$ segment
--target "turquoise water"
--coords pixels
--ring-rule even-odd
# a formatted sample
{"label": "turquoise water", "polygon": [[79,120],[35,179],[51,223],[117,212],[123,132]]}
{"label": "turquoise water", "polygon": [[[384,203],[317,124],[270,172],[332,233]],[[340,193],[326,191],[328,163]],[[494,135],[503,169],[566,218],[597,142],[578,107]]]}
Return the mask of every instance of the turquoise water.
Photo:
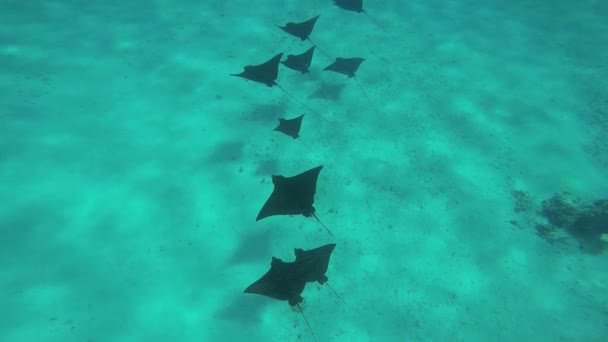
{"label": "turquoise water", "polygon": [[[329,243],[337,243],[327,274],[334,289],[347,301],[345,305],[325,286],[307,284],[302,308],[319,341],[599,341],[608,335],[608,253],[591,253],[563,229],[554,229],[560,244],[540,235],[537,225],[547,221],[540,211],[542,201],[564,191],[586,203],[608,198],[608,23],[607,1],[365,1],[366,15],[340,10],[328,0],[294,1],[17,1],[0,0],[0,262],[0,341],[313,341],[300,313],[285,302],[243,293],[243,289],[267,271],[272,256],[291,261],[294,247],[308,249]],[[313,112],[277,89],[227,76],[280,53],[297,54],[311,46],[282,32],[274,26],[307,19],[321,15],[310,38],[330,56],[366,58],[355,80],[321,70],[333,61],[316,51],[309,76],[281,67],[277,82]],[[318,215],[336,236],[331,238],[315,220],[302,217],[273,217],[255,223],[255,217],[272,190],[271,174],[293,175],[322,164],[315,203]],[[305,115],[300,143],[272,131],[279,117]],[[515,211],[516,191],[525,194],[523,209]]]}

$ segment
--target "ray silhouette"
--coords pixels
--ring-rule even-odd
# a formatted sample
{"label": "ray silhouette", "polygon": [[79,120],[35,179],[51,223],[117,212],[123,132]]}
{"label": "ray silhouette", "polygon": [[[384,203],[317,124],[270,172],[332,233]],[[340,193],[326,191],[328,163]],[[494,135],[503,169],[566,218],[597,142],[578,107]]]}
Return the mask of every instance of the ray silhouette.
{"label": "ray silhouette", "polygon": [[315,50],[315,46],[313,46],[304,52],[298,55],[288,55],[286,60],[279,62],[292,70],[298,71],[302,73],[308,73],[312,62],[313,55]]}
{"label": "ray silhouette", "polygon": [[[310,35],[319,17],[319,15],[302,22],[289,22],[282,26],[276,25],[281,29],[287,33],[292,35],[298,38],[303,41],[308,40],[314,47],[318,46],[311,40]],[[327,57],[330,58],[323,50],[319,49],[319,51]]]}
{"label": "ray silhouette", "polygon": [[382,28],[382,27],[375,19],[370,16],[369,15],[363,7],[363,0],[334,0],[334,4],[338,7],[343,9],[347,11],[357,12],[358,13],[362,13],[365,15],[373,22],[377,25]]}
{"label": "ray silhouette", "polygon": [[351,78],[355,78],[356,73],[362,62],[366,60],[363,58],[344,58],[338,57],[334,62],[327,66],[322,70],[327,71],[331,71],[345,75]]}
{"label": "ray silhouette", "polygon": [[299,38],[303,41],[308,40],[311,33],[319,17],[319,15],[302,22],[290,22],[282,26],[276,25],[281,29],[286,32],[294,36]]}
{"label": "ray silhouette", "polygon": [[361,85],[356,77],[356,73],[361,65],[366,59],[357,57],[351,58],[345,58],[337,57],[334,62],[323,69],[325,71],[330,71],[341,74],[345,75],[349,78],[353,78],[357,84],[363,94],[372,107],[373,103],[365,90]]}
{"label": "ray silhouette", "polygon": [[345,10],[360,13],[365,12],[363,9],[363,0],[334,0],[334,4],[339,7]]}
{"label": "ray silhouette", "polygon": [[291,119],[287,119],[279,118],[279,123],[274,130],[299,141],[309,150],[311,154],[315,155],[320,161],[321,159],[317,153],[313,151],[307,143],[300,138],[300,132],[303,118],[304,114],[299,116]]}
{"label": "ray silhouette", "polygon": [[250,65],[244,66],[243,71],[238,74],[230,74],[231,76],[235,76],[243,78],[252,81],[264,84],[269,87],[278,86],[276,80],[278,77],[278,65],[284,53],[279,53],[267,61],[263,63],[256,65]]}
{"label": "ray silhouette", "polygon": [[329,285],[327,276],[326,275],[331,255],[337,244],[332,243],[309,250],[304,250],[298,248],[294,249],[295,258],[295,262],[302,273],[306,282],[317,282],[322,285],[326,285],[342,302],[346,304],[343,298]]}
{"label": "ray silhouette", "polygon": [[279,124],[274,130],[282,133],[295,139],[299,138],[299,133],[301,128],[302,120],[305,114],[303,114],[295,118],[289,119],[285,119],[279,118]]}
{"label": "ray silhouette", "polygon": [[247,287],[243,292],[249,294],[256,294],[283,301],[288,301],[289,305],[293,307],[297,307],[305,321],[315,341],[317,341],[316,336],[302,310],[300,305],[303,301],[301,294],[305,288],[306,282],[304,275],[295,262],[283,262],[280,258],[273,257],[271,263],[270,269],[259,279]]}
{"label": "ray silhouette", "polygon": [[309,250],[305,250],[298,248],[294,248],[295,261],[299,268],[306,282],[317,282],[322,285],[329,280],[325,274],[327,271],[331,255],[337,244],[332,243]]}
{"label": "ray silhouette", "polygon": [[318,176],[323,166],[318,166],[295,176],[287,177],[280,175],[273,175],[272,180],[274,188],[268,199],[261,209],[256,218],[256,221],[272,216],[283,215],[302,215],[306,217],[314,217],[319,223],[333,237],[333,233],[323,224],[315,213],[314,202]]}

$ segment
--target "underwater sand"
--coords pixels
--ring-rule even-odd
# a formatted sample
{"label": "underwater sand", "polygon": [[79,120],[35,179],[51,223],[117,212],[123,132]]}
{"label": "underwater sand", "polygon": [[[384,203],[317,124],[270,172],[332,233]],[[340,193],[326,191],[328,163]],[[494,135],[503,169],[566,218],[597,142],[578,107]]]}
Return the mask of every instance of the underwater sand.
{"label": "underwater sand", "polygon": [[[604,1],[431,1],[365,1],[367,16],[338,9],[328,0],[300,1],[184,1],[36,2],[7,0],[0,2],[0,182],[0,341],[313,341],[301,315],[283,302],[243,293],[243,289],[267,271],[272,256],[291,261],[294,247],[309,249],[332,242],[337,244],[327,274],[333,287],[346,299],[346,306],[325,287],[308,284],[303,309],[319,341],[602,341],[608,334],[608,255],[583,254],[574,240],[567,246],[550,245],[535,234],[534,223],[543,218],[515,213],[512,190],[526,191],[536,203],[564,190],[590,201],[608,197],[608,23],[608,3]],[[278,83],[323,116],[328,122],[275,89],[227,75],[241,71],[244,65],[262,63],[279,52],[297,54],[310,47],[273,26],[321,15],[311,37],[320,49],[333,56],[367,58],[357,73],[358,81],[320,70],[332,61],[316,51],[309,76],[280,68]],[[271,174],[293,175],[322,164],[315,204],[319,216],[335,235],[333,239],[316,221],[302,217],[273,217],[255,223],[255,216],[272,190]],[[272,131],[279,117],[293,117],[305,113],[300,143]]]}

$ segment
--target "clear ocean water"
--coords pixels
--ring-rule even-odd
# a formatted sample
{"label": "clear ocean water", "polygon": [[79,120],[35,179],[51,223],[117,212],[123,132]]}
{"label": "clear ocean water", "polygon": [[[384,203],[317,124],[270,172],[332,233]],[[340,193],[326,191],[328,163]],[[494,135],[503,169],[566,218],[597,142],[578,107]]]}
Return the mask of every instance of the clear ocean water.
{"label": "clear ocean water", "polygon": [[[341,9],[328,0],[290,1],[30,1],[0,0],[0,342],[84,341],[315,341],[435,341],[605,341],[608,330],[608,2],[597,0],[561,1],[521,0],[364,1],[365,14]],[[245,288],[268,271],[272,256],[291,262],[294,248],[310,249],[329,243],[336,244],[326,275],[343,302],[323,284],[307,283],[301,307],[315,335],[310,332],[298,308],[264,296],[242,293]],[[301,216],[275,216],[256,222],[256,215],[272,191],[271,175],[292,176],[322,164],[314,204],[319,218],[336,235],[331,237],[315,219]],[[304,21],[318,15],[311,38],[317,48],[307,75],[280,66],[277,82],[284,90],[230,76],[280,53],[299,54],[312,45],[276,28],[286,23]],[[337,57],[365,57],[354,78],[322,70]],[[280,118],[290,118],[305,114],[298,140],[273,131]]]}

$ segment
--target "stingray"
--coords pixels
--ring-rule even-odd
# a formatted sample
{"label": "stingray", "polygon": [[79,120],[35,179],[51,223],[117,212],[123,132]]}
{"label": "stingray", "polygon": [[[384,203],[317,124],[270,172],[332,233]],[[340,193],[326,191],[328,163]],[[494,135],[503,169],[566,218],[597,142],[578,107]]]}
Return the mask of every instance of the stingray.
{"label": "stingray", "polygon": [[335,62],[329,65],[322,70],[327,71],[332,71],[338,73],[343,74],[351,78],[355,78],[355,74],[360,66],[365,60],[364,58],[343,58],[337,57]]}
{"label": "stingray", "polygon": [[363,9],[363,0],[334,0],[334,4],[339,7],[345,10],[352,11],[359,13],[365,12]]}
{"label": "stingray", "polygon": [[337,57],[335,62],[329,65],[322,70],[327,71],[331,71],[342,74],[354,79],[365,97],[371,105],[373,103],[367,94],[365,90],[360,84],[356,77],[356,73],[361,64],[366,60],[363,58],[343,58]]}
{"label": "stingray", "polygon": [[318,166],[295,176],[287,177],[280,175],[273,175],[272,180],[274,187],[273,191],[268,199],[261,209],[256,218],[256,221],[272,216],[283,215],[302,215],[306,217],[314,217],[332,237],[333,233],[323,224],[315,213],[315,209],[313,205],[316,189],[318,176],[323,166]]}
{"label": "stingray", "polygon": [[315,48],[315,46],[313,46],[303,53],[298,55],[288,55],[286,60],[280,63],[291,69],[303,73],[308,73],[312,60]]}
{"label": "stingray", "polygon": [[289,119],[285,119],[279,118],[279,124],[274,130],[282,133],[295,139],[299,138],[299,133],[301,128],[302,120],[305,114],[303,114],[295,118]]}
{"label": "stingray", "polygon": [[351,11],[359,13],[363,13],[372,21],[379,26],[382,27],[376,20],[369,16],[369,15],[363,8],[363,0],[334,0],[334,3],[336,6],[348,11]]}
{"label": "stingray", "polygon": [[295,262],[299,265],[303,272],[303,276],[306,282],[317,282],[322,285],[329,280],[325,274],[327,271],[330,258],[336,244],[332,243],[310,250],[305,250],[297,248],[294,249],[295,258]]}
{"label": "stingray", "polygon": [[[301,39],[302,41],[307,40],[314,46],[317,45],[310,39],[310,35],[318,18],[319,18],[319,15],[303,22],[294,23],[296,22],[290,22],[282,26],[277,25],[277,27],[290,34]],[[323,54],[329,57],[323,50],[320,50]]]}
{"label": "stingray", "polygon": [[296,262],[284,262],[280,259],[273,257],[271,263],[271,269],[259,279],[245,289],[244,293],[260,295],[283,301],[288,301],[289,305],[293,307],[297,307],[305,321],[316,342],[317,339],[309,323],[300,306],[303,301],[301,294],[305,288],[306,282],[304,275],[301,271]]}
{"label": "stingray", "polygon": [[294,249],[295,258],[295,262],[302,273],[303,278],[307,282],[317,282],[322,285],[326,284],[330,289],[341,301],[345,303],[341,296],[329,285],[327,276],[325,274],[327,271],[330,258],[333,251],[336,245],[332,243],[316,248],[309,250],[297,249],[299,248]]}
{"label": "stingray", "polygon": [[236,74],[231,74],[231,76],[235,76],[247,79],[255,82],[262,83],[270,87],[277,85],[276,80],[278,76],[278,65],[284,53],[279,53],[267,61],[261,64],[255,65],[249,65],[245,66],[243,72]]}
{"label": "stingray", "polygon": [[288,301],[290,306],[295,306],[303,301],[301,294],[305,287],[306,281],[303,275],[299,272],[295,262],[285,262],[280,259],[273,257],[271,263],[271,267],[269,271],[258,280],[246,288],[244,292],[247,293],[263,295],[279,300]]}
{"label": "stingray", "polygon": [[274,131],[280,132],[294,139],[298,140],[313,154],[318,155],[310,148],[308,144],[303,141],[300,137],[299,133],[301,128],[302,121],[304,114],[299,116],[291,119],[285,119],[279,118],[279,123],[277,127],[275,127]]}
{"label": "stingray", "polygon": [[316,113],[324,119],[325,119],[322,115],[308,106],[303,102],[288,92],[276,82],[278,75],[278,70],[280,61],[284,53],[279,53],[264,63],[256,65],[247,65],[241,73],[237,74],[230,74],[231,76],[235,76],[259,83],[265,84],[269,87],[277,86],[278,88],[290,98],[294,100],[309,110]]}
{"label": "stingray", "polygon": [[308,40],[310,35],[319,16],[319,15],[303,22],[296,23],[291,21],[283,26],[276,25],[281,29],[286,32],[301,39],[303,41]]}

